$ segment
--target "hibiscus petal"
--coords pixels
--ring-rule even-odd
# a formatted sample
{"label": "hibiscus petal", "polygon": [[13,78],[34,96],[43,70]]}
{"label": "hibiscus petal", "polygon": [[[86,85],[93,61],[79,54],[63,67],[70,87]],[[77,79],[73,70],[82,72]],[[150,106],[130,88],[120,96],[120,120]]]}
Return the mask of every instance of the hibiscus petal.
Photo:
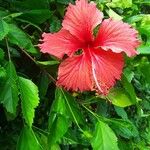
{"label": "hibiscus petal", "polygon": [[88,3],[88,0],[76,0],[76,5],[69,4],[64,20],[62,24],[64,29],[69,30],[71,34],[75,35],[78,38],[82,41],[84,41],[88,42],[93,40],[93,37],[92,32],[95,27],[99,24],[101,23],[103,16],[102,12],[101,12],[96,8],[96,4],[94,2]]}
{"label": "hibiscus petal", "polygon": [[74,52],[82,47],[80,41],[75,37],[69,33],[69,31],[63,29],[58,32],[53,34],[49,33],[43,33],[42,37],[44,38],[40,41],[44,42],[41,44],[39,44],[39,46],[41,50],[41,52],[46,53],[48,53],[55,56],[59,58],[63,58],[64,54],[67,54],[69,56],[74,53]]}
{"label": "hibiscus petal", "polygon": [[58,78],[57,85],[62,86],[64,86],[67,90],[80,91],[86,91],[91,89],[92,87],[92,83],[90,73],[91,75],[91,70],[90,61],[86,55],[77,55],[79,56],[74,56],[66,59],[65,61],[60,64],[58,72]]}
{"label": "hibiscus petal", "polygon": [[107,94],[109,89],[113,86],[114,86],[115,82],[121,78],[121,75],[124,63],[123,58],[121,53],[119,54],[114,53],[111,51],[98,50],[100,49],[96,50],[91,50],[90,53],[92,65],[92,75],[93,79],[92,79],[94,83],[94,88],[97,89],[98,92],[105,94]]}
{"label": "hibiscus petal", "polygon": [[137,54],[137,51],[134,49],[138,47],[140,43],[138,39],[137,38],[137,31],[134,29],[128,24],[121,21],[115,21],[111,19],[105,19],[102,23],[98,33],[98,35],[95,42],[95,46],[100,46],[102,49],[107,50],[111,49],[114,52],[119,53],[123,51],[129,56],[133,56]]}

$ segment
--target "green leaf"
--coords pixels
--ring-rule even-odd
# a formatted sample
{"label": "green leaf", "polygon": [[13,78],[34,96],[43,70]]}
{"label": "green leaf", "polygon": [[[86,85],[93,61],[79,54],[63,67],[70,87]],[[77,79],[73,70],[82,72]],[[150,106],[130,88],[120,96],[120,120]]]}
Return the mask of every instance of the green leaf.
{"label": "green leaf", "polygon": [[122,84],[124,88],[128,94],[130,98],[130,100],[132,103],[133,104],[137,103],[137,100],[135,91],[133,85],[130,83],[125,75],[123,75],[122,78]]}
{"label": "green leaf", "polygon": [[123,110],[125,109],[117,106],[114,106],[116,112],[118,116],[119,116],[124,119],[128,119],[128,116],[125,110]]}
{"label": "green leaf", "polygon": [[112,89],[109,93],[108,96],[107,96],[110,101],[115,105],[121,107],[125,107],[135,104],[131,99],[128,93],[122,88],[116,88]]}
{"label": "green leaf", "polygon": [[53,112],[57,112],[57,113],[65,116],[69,118],[73,121],[74,121],[75,117],[78,122],[79,123],[84,124],[83,117],[83,116],[80,109],[78,104],[76,103],[74,99],[68,92],[64,91],[60,88],[57,88],[55,94],[55,100],[52,106],[52,107],[51,111]]}
{"label": "green leaf", "polygon": [[0,48],[0,61],[4,59],[4,54],[5,54],[3,50]]}
{"label": "green leaf", "polygon": [[93,149],[94,150],[119,150],[118,147],[117,142],[117,138],[115,134],[109,126],[105,123],[101,121],[98,121],[96,125],[95,131],[91,142]]}
{"label": "green leaf", "polygon": [[56,65],[60,63],[59,61],[38,61],[36,62],[40,65],[47,66]]}
{"label": "green leaf", "polygon": [[1,19],[9,14],[7,11],[0,10],[0,19]]}
{"label": "green leaf", "polygon": [[24,118],[27,124],[31,127],[33,122],[34,117],[35,109],[38,105],[39,104],[39,100],[38,89],[36,85],[30,80],[20,77],[19,78],[19,86],[21,98],[21,104],[23,115]]}
{"label": "green leaf", "polygon": [[109,121],[108,123],[115,132],[119,135],[125,138],[130,138],[138,136],[138,131],[137,129],[132,122],[128,120],[116,119],[110,119],[110,123]]}
{"label": "green leaf", "polygon": [[148,45],[140,45],[142,46],[138,47],[138,49],[137,49],[140,54],[146,55],[150,55],[150,46]]}
{"label": "green leaf", "polygon": [[69,119],[62,115],[55,114],[53,115],[54,119],[53,117],[53,121],[50,127],[50,124],[49,127],[49,133],[50,133],[48,137],[48,145],[51,147],[57,143],[64,135],[67,131],[70,125],[70,123]]}
{"label": "green leaf", "polygon": [[39,86],[38,85],[39,89],[39,94],[41,98],[45,98],[43,97],[45,96],[48,89],[48,87],[51,81],[46,72],[42,72],[40,77]]}
{"label": "green leaf", "polygon": [[49,0],[37,0],[39,1],[35,0],[26,0],[22,1],[14,1],[14,5],[16,9],[22,11],[27,10],[31,10],[44,9],[48,9],[49,7]]}
{"label": "green leaf", "polygon": [[117,8],[118,7],[123,9],[132,7],[132,0],[113,0],[109,3],[107,3],[107,6],[114,8]]}
{"label": "green leaf", "polygon": [[123,17],[119,15],[114,11],[111,9],[109,9],[108,12],[109,17],[113,18],[115,20],[122,20],[123,18]]}
{"label": "green leaf", "polygon": [[57,2],[63,4],[67,4],[73,2],[73,0],[57,0]]}
{"label": "green leaf", "polygon": [[[70,126],[71,121],[75,121],[75,118],[78,123],[82,123],[83,122],[82,113],[81,113],[77,104],[74,100],[72,96],[66,92],[61,89],[62,88],[57,88],[55,92],[55,99],[52,105],[50,114],[49,123],[49,130],[50,134],[49,137],[49,141],[50,145],[52,145],[59,141],[67,131],[69,126]],[[60,125],[61,123],[61,127]]]}
{"label": "green leaf", "polygon": [[18,17],[21,18],[25,20],[29,21],[35,24],[40,24],[44,22],[51,17],[51,13],[52,14],[50,10],[48,9],[36,9],[38,10],[33,10],[25,11],[24,14],[23,12],[21,16]]}
{"label": "green leaf", "polygon": [[0,80],[6,78],[7,76],[5,68],[0,66]]}
{"label": "green leaf", "polygon": [[34,133],[32,129],[27,126],[25,126],[22,131],[17,144],[17,150],[42,150],[42,149],[37,139],[37,138]]}
{"label": "green leaf", "polygon": [[34,48],[34,46],[31,41],[29,37],[19,28],[14,24],[9,24],[9,28],[10,30],[8,36],[8,38],[9,42],[18,46],[21,48],[25,49],[26,51],[33,54],[37,54],[37,49]]}
{"label": "green leaf", "polygon": [[1,40],[8,34],[9,30],[8,24],[4,21],[5,20],[0,19],[0,40]]}
{"label": "green leaf", "polygon": [[143,63],[145,64],[141,64],[141,66],[139,68],[141,71],[144,79],[146,83],[147,87],[150,87],[150,63]]}
{"label": "green leaf", "polygon": [[16,108],[18,104],[18,93],[19,95],[18,91],[17,84],[18,79],[15,68],[12,62],[10,61],[9,61],[6,67],[7,79],[2,90],[0,95],[0,99],[2,100],[1,102],[6,109],[7,111],[8,112],[14,115],[16,115]]}
{"label": "green leaf", "polygon": [[139,30],[140,30],[140,32],[148,36],[149,36],[150,32],[150,14],[146,15],[145,14],[142,18],[142,19]]}
{"label": "green leaf", "polygon": [[56,17],[52,17],[50,23],[50,31],[51,33],[58,32],[60,30],[61,26],[61,21]]}

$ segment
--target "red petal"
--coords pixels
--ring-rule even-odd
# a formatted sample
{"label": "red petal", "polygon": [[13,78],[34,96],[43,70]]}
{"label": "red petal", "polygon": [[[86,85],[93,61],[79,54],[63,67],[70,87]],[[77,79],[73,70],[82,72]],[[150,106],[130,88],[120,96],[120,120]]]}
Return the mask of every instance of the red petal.
{"label": "red petal", "polygon": [[57,84],[63,86],[67,89],[70,90],[68,89],[75,91],[83,91],[90,90],[92,88],[92,84],[90,74],[91,70],[90,61],[87,56],[83,55],[79,55],[81,56],[74,56],[70,58],[67,58],[64,62],[63,61],[59,67],[58,76],[58,80]]}
{"label": "red petal", "polygon": [[111,51],[107,51],[99,50],[99,49],[95,51],[95,50],[90,51],[92,66],[92,71],[93,81],[95,85],[94,88],[98,90],[100,92],[104,94],[107,94],[109,89],[115,84],[117,78],[118,81],[121,77],[121,75],[124,63],[123,59],[122,54],[118,54],[114,53]]}
{"label": "red petal", "polygon": [[138,47],[140,43],[138,39],[137,38],[137,31],[134,29],[128,24],[121,21],[115,21],[111,19],[107,19],[103,21],[99,30],[98,36],[97,37],[95,43],[96,46],[99,46],[105,50],[109,50],[110,49],[114,52],[119,53],[123,51],[129,56],[133,56],[137,54],[137,51],[134,49]]}
{"label": "red petal", "polygon": [[82,41],[84,41],[88,42],[93,40],[93,37],[92,32],[95,27],[99,24],[100,24],[103,17],[102,11],[101,13],[96,7],[96,4],[92,2],[90,3],[88,3],[88,0],[76,0],[76,5],[72,5],[72,4],[69,5],[66,13],[65,18],[62,25],[63,25],[63,28],[70,31],[70,33],[74,35]]}
{"label": "red petal", "polygon": [[43,33],[42,37],[43,37],[42,41],[43,43],[38,45],[43,53],[48,53],[55,56],[59,58],[61,58],[65,55],[63,54],[67,54],[68,56],[72,54],[77,50],[80,49],[81,45],[80,41],[75,37],[69,33],[69,31],[63,29],[61,30],[57,33],[52,34],[50,33]]}
{"label": "red petal", "polygon": [[74,56],[70,58],[68,58],[63,62],[61,64],[59,68],[58,75],[58,79],[57,84],[60,86],[64,86],[67,90],[80,91],[94,90],[94,89],[101,93],[106,94],[107,94],[109,89],[115,84],[116,80],[121,78],[121,75],[124,63],[123,59],[122,54],[117,54],[110,51],[96,50],[92,50],[92,48],[89,52],[88,50],[82,55],[78,56]]}

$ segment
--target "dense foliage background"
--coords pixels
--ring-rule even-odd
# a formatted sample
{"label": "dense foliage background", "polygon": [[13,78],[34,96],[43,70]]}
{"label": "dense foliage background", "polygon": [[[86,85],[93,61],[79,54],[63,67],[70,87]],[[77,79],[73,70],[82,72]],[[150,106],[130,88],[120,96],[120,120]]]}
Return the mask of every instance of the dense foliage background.
{"label": "dense foliage background", "polygon": [[75,2],[72,0],[0,0],[0,104],[0,150],[60,150],[58,149],[67,150],[71,149],[80,150],[86,150],[90,149],[99,150],[150,150],[150,60],[150,0],[96,0],[97,6],[104,13],[105,18],[112,17],[117,20],[123,20],[136,28],[139,32],[139,37],[142,41],[142,45],[138,49],[139,55],[133,58],[127,58],[125,55],[126,64],[122,78],[110,92],[106,97],[102,96],[92,92],[77,93],[64,91],[64,90],[55,86],[55,81],[57,77],[57,69],[60,62],[54,58],[48,55],[40,53],[37,45],[41,36],[42,32],[57,32],[61,28],[61,24],[68,2]]}

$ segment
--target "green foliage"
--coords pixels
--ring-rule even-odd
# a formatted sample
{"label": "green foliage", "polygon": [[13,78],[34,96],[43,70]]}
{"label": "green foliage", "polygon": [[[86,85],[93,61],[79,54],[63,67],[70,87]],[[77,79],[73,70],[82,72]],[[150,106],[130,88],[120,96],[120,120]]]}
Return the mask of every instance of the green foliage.
{"label": "green foliage", "polygon": [[33,130],[30,128],[26,126],[25,126],[22,131],[17,144],[17,150],[42,150],[42,149],[39,142],[38,141],[38,140]]}
{"label": "green foliage", "polygon": [[31,42],[31,41],[27,35],[19,28],[15,25],[13,24],[9,24],[9,28],[10,30],[8,36],[8,40],[12,43],[19,46],[21,48],[23,48],[27,51],[34,54],[35,53],[37,53],[37,50],[36,50]]}
{"label": "green foliage", "polygon": [[18,79],[15,68],[12,62],[10,60],[7,64],[6,68],[7,78],[5,82],[0,96],[1,102],[6,109],[7,111],[8,112],[14,115],[16,115],[16,108],[18,104],[18,93],[19,95],[18,91],[17,82]]}
{"label": "green foliage", "polygon": [[49,32],[54,33],[60,30],[63,17],[69,2],[74,3],[74,0],[1,0],[0,3],[0,115],[0,149],[3,150],[58,150],[60,149],[65,150],[69,149],[78,150],[82,149],[107,150],[145,150],[150,149],[150,75],[150,4],[149,0],[95,0],[99,9],[103,11],[105,18],[111,17],[116,20],[122,20],[129,23],[138,30],[141,41],[141,45],[138,49],[139,55],[130,59],[124,56],[126,62],[124,67],[124,71],[121,79],[110,92],[107,96],[102,95],[92,92],[75,93],[71,91],[67,92],[61,88],[56,86],[57,71],[60,61],[53,57],[45,54],[40,54],[37,44],[41,38],[42,32]]}
{"label": "green foliage", "polygon": [[21,104],[23,116],[24,117],[27,124],[31,127],[33,122],[34,114],[35,109],[34,111],[34,109],[38,106],[39,102],[38,89],[36,85],[30,80],[20,77],[19,78],[18,83],[19,81],[19,87],[21,99]]}
{"label": "green foliage", "polygon": [[119,150],[117,144],[117,138],[116,136],[110,127],[106,124],[101,121],[98,121],[96,125],[95,134],[94,132],[93,138],[91,142],[93,149],[94,150],[108,150],[106,149],[113,150]]}
{"label": "green foliage", "polygon": [[8,34],[9,30],[9,28],[7,24],[4,20],[0,19],[0,40],[1,40]]}

